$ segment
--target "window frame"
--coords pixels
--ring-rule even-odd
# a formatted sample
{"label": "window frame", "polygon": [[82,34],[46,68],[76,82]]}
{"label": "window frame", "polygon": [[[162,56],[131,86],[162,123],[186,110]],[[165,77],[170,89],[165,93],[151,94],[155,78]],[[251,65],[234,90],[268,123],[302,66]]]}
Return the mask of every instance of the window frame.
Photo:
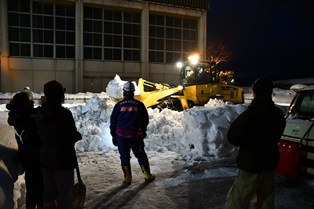
{"label": "window frame", "polygon": [[[151,13],[149,16],[149,63],[175,63],[179,61],[183,61],[185,57],[187,57],[191,54],[197,52],[198,42],[198,36],[197,19],[179,17],[167,15],[162,15]],[[189,36],[188,36],[183,32],[189,32]],[[161,60],[160,55],[162,58]],[[186,23],[189,22],[189,24]]]}
{"label": "window frame", "polygon": [[[17,9],[13,8],[10,8],[10,4],[14,4],[11,2],[8,6],[8,12],[9,50],[9,57],[14,57],[46,58],[59,59],[75,59],[75,26],[76,28],[75,19],[75,4],[68,4],[52,2],[45,2],[29,0],[27,3],[29,7],[27,11],[20,11],[24,3],[23,9],[25,9],[25,1],[17,0]],[[29,26],[21,26],[21,24],[15,25],[10,24],[10,15],[19,15],[29,15]],[[57,43],[57,32],[63,32],[68,35],[71,34],[70,43],[67,43],[66,37],[64,43]],[[64,29],[57,28],[57,18],[63,18],[66,24],[72,22],[70,30],[66,25]],[[20,30],[29,30],[29,41],[21,41],[21,36],[23,35]],[[65,7],[65,13],[72,11],[72,15],[59,15],[57,10],[58,6]],[[18,30],[18,40],[12,40],[11,31]],[[29,48],[29,52],[23,55],[22,46],[20,45],[27,45]],[[58,52],[58,47],[64,47],[66,50],[63,57]],[[14,45],[18,45],[18,53],[12,53]],[[51,18],[51,23],[45,26],[45,20],[47,20]],[[71,9],[67,10],[67,7],[72,7]],[[45,13],[46,8],[49,12]],[[38,22],[34,22],[37,18]],[[37,3],[37,10],[35,9]]]}
{"label": "window frame", "polygon": [[[95,46],[94,44],[94,40],[87,40],[83,38],[83,44],[84,56],[83,56],[85,60],[95,60],[118,61],[124,61],[141,62],[141,55],[140,57],[141,50],[141,11],[114,10],[110,10],[106,8],[98,8],[94,7],[84,6],[84,12],[83,19],[84,23],[83,32],[83,37],[87,37],[88,36],[93,38],[93,35],[97,34],[101,35],[102,41],[101,45]],[[102,26],[101,31],[94,31],[93,25],[95,21],[100,21]],[[95,57],[94,55],[94,51],[96,48],[101,50],[101,56]],[[94,11],[101,11],[101,17],[95,18]],[[91,28],[87,29],[88,25],[84,24],[88,21],[92,24]],[[90,56],[87,55],[86,51],[90,51],[93,54]],[[126,30],[126,26],[130,26],[132,31]],[[131,21],[125,20],[131,16]],[[132,42],[125,42],[128,38]],[[134,30],[138,31],[135,34]],[[128,14],[130,16],[125,16]]]}

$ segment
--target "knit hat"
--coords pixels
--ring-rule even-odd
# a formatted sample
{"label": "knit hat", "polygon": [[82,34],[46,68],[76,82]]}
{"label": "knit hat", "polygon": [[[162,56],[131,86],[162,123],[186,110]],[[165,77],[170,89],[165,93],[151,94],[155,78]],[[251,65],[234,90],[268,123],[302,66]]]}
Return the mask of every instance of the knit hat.
{"label": "knit hat", "polygon": [[123,90],[125,95],[134,95],[135,88],[134,84],[130,81],[127,81],[124,85]]}
{"label": "knit hat", "polygon": [[270,79],[264,77],[256,80],[252,85],[252,89],[256,96],[257,95],[262,95],[260,94],[268,95],[272,96],[273,85]]}
{"label": "knit hat", "polygon": [[45,96],[48,101],[59,101],[62,97],[65,94],[63,93],[67,90],[62,86],[62,84],[55,80],[51,80],[53,81],[50,81],[44,85],[44,92]]}

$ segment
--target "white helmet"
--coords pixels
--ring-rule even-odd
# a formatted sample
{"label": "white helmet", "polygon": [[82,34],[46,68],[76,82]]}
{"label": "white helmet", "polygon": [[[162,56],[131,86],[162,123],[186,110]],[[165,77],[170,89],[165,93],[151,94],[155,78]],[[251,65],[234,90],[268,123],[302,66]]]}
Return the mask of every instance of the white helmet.
{"label": "white helmet", "polygon": [[124,94],[129,95],[133,95],[135,90],[135,86],[134,85],[131,81],[127,81],[124,85],[123,89],[124,93]]}

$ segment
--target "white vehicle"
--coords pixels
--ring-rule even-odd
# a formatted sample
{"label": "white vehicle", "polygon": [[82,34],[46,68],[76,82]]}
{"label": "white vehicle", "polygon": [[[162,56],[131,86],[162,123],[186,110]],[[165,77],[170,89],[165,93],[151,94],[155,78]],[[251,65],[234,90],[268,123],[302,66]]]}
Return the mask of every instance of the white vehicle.
{"label": "white vehicle", "polygon": [[304,88],[297,90],[296,94],[291,103],[287,111],[286,116],[286,126],[284,132],[280,141],[278,145],[280,152],[280,160],[276,172],[278,174],[294,180],[297,180],[300,175],[308,177],[314,179],[314,107],[314,86],[309,86]]}

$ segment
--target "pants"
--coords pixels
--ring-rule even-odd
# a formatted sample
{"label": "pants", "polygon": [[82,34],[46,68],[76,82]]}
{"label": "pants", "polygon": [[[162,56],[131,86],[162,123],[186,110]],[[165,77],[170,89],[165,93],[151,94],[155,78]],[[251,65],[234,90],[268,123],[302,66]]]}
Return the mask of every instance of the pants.
{"label": "pants", "polygon": [[138,162],[141,166],[142,165],[148,162],[148,159],[145,151],[143,147],[143,140],[142,140],[138,138],[125,138],[121,136],[118,135],[117,138],[118,145],[118,149],[120,154],[121,164],[122,166],[126,166],[130,164],[130,150],[132,149],[133,154],[135,155],[138,160]]}
{"label": "pants", "polygon": [[240,169],[239,168],[236,179],[227,196],[226,203],[226,209],[249,209],[251,199],[253,198],[253,205],[255,209],[274,209],[274,171],[269,172],[255,173],[250,173]]}
{"label": "pants", "polygon": [[35,208],[36,204],[38,206],[42,206],[43,204],[43,194],[44,186],[42,172],[39,166],[40,165],[36,166],[30,166],[25,168],[25,174],[26,194],[26,206]]}
{"label": "pants", "polygon": [[74,169],[66,170],[52,170],[42,169],[43,176],[44,182],[44,192],[43,196],[44,206],[47,207],[51,206],[55,204],[55,200],[57,203],[57,209],[70,209],[72,204],[74,191]]}

